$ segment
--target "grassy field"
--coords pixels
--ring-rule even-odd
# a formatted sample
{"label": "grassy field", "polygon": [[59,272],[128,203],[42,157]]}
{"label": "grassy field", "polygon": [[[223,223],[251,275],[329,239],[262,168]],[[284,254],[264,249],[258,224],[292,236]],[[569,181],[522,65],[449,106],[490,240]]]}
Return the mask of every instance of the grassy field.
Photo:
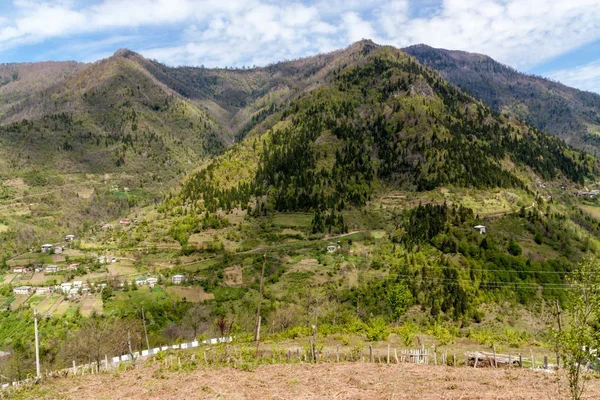
{"label": "grassy field", "polygon": [[87,295],[82,297],[81,306],[81,313],[85,316],[89,316],[95,309],[98,313],[102,311],[102,300],[99,294],[94,295]]}
{"label": "grassy field", "polygon": [[176,298],[181,300],[185,298],[188,302],[199,302],[207,300],[214,299],[214,294],[206,293],[202,287],[186,287],[170,286],[166,288],[166,291],[171,297]]}

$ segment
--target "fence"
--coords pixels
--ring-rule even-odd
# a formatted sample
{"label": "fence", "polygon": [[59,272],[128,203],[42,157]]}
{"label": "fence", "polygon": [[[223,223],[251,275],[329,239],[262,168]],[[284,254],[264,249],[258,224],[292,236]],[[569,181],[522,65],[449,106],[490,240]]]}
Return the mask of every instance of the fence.
{"label": "fence", "polygon": [[[231,336],[205,340],[160,347],[133,353],[105,359],[99,363],[95,362],[79,365],[73,361],[73,367],[57,371],[47,372],[45,377],[60,377],[95,374],[117,368],[124,362],[142,360],[169,350],[191,349],[196,348],[203,344],[212,345],[224,343],[223,347],[211,347],[204,350],[202,359],[197,360],[195,353],[191,358],[194,363],[240,365],[249,361],[286,362],[361,362],[395,364],[407,363],[441,365],[457,367],[463,366],[476,368],[487,367],[517,367],[524,368],[526,363],[531,369],[540,368],[549,371],[555,367],[549,365],[547,356],[543,356],[544,363],[536,366],[532,351],[529,358],[525,358],[520,354],[505,354],[493,353],[477,351],[464,353],[464,362],[458,358],[456,353],[440,352],[434,346],[430,350],[423,345],[415,349],[403,349],[393,348],[388,344],[386,348],[374,349],[373,345],[342,349],[339,345],[335,349],[321,350],[311,341],[309,347],[301,347],[282,349],[274,347],[267,349],[259,349],[250,344],[240,347],[228,344],[234,340]],[[22,381],[2,384],[0,388],[4,389],[38,382],[40,378],[30,378]],[[167,366],[173,366],[174,362],[173,355],[163,360]],[[176,357],[180,369],[182,364],[181,357]]]}
{"label": "fence", "polygon": [[[72,375],[81,375],[98,373],[102,371],[108,371],[117,367],[122,362],[138,360],[142,360],[147,357],[169,350],[175,350],[199,347],[200,344],[207,344],[211,345],[223,343],[229,343],[234,339],[231,337],[216,338],[208,339],[200,342],[196,341],[168,346],[163,346],[130,354],[113,357],[109,360],[107,355],[101,363],[95,362],[78,365],[73,360],[73,366],[62,370],[47,372],[45,377],[56,377]],[[25,385],[38,382],[41,378],[33,377],[21,381],[17,381],[0,385],[0,389]]]}

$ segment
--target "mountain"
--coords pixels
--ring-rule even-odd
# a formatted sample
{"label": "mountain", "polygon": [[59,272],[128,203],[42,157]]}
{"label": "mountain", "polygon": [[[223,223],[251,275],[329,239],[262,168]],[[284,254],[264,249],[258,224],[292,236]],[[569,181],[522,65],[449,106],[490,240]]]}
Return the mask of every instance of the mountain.
{"label": "mountain", "polygon": [[589,151],[595,154],[600,145],[600,95],[568,87],[562,84],[539,77],[521,73],[484,55],[459,51],[432,48],[421,44],[406,48],[402,50],[419,60],[421,64],[436,69],[445,79],[486,102],[494,111],[506,113],[525,121],[539,129],[560,137],[572,146]]}
{"label": "mountain", "polygon": [[[90,65],[59,64],[55,71],[62,76],[52,84],[46,83],[33,88],[24,78],[6,85],[5,99],[12,93],[21,93],[31,87],[31,93],[14,101],[1,117],[0,148],[6,161],[16,170],[41,168],[65,172],[109,173],[118,171],[139,174],[142,181],[153,176],[161,181],[168,181],[209,155],[221,151],[231,139],[205,112],[156,80],[138,64],[117,52],[114,56]],[[10,92],[11,85],[17,88]]]}
{"label": "mountain", "polygon": [[423,66],[402,51],[365,41],[354,44],[338,61],[340,66],[329,70],[321,86],[303,93],[289,103],[265,133],[251,131],[246,140],[216,159],[183,184],[181,196],[202,210],[230,209],[236,205],[259,208],[261,213],[272,211],[312,211],[319,220],[321,212],[332,223],[333,215],[347,207],[363,207],[378,188],[426,191],[445,186],[481,188],[525,188],[536,179],[564,179],[579,184],[594,176],[597,166],[591,158],[571,149],[561,141],[508,115],[496,113],[475,98],[445,81],[440,74]]}
{"label": "mountain", "polygon": [[[132,208],[153,204],[190,172],[180,190],[180,200],[213,211],[241,206],[263,214],[273,211],[308,211],[315,214],[317,229],[322,230],[324,221],[343,230],[346,226],[337,212],[348,207],[362,208],[373,195],[388,190],[426,191],[445,186],[480,188],[529,188],[532,181],[564,179],[579,185],[596,174],[596,163],[553,138],[511,116],[495,112],[400,50],[363,41],[336,52],[249,69],[207,69],[199,67],[169,67],[122,48],[111,57],[91,64],[72,63],[8,64],[1,67],[0,103],[4,104],[0,117],[0,189],[2,207],[20,206],[8,222],[20,230],[35,233],[16,237],[21,246],[31,246],[47,235],[49,224],[54,237],[81,227],[127,215]],[[69,185],[76,195],[75,204],[62,201],[64,187]],[[23,213],[44,219],[45,229],[22,217]]]}

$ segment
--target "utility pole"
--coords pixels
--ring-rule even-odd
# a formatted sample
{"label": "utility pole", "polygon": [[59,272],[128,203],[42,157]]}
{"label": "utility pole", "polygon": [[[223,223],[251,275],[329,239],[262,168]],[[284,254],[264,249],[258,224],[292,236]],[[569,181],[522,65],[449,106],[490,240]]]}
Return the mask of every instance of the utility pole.
{"label": "utility pole", "polygon": [[260,281],[260,286],[257,310],[256,320],[255,339],[257,346],[257,350],[260,338],[261,314],[260,316],[263,290],[264,275],[265,271],[266,261],[267,254],[265,252],[263,259],[262,269]]}
{"label": "utility pole", "polygon": [[34,309],[34,321],[35,341],[35,345],[36,367],[36,377],[39,378],[41,377],[40,365],[39,350],[39,343],[38,330],[37,315],[37,311],[38,310]]}
{"label": "utility pole", "polygon": [[141,309],[143,321],[143,324],[145,336],[147,346],[147,350],[150,350],[149,342],[148,337],[146,326],[145,316],[143,308],[143,306],[142,305]]}
{"label": "utility pole", "polygon": [[127,338],[129,350],[130,355],[133,357],[133,353],[132,349],[131,342],[130,330],[128,328],[127,337]]}

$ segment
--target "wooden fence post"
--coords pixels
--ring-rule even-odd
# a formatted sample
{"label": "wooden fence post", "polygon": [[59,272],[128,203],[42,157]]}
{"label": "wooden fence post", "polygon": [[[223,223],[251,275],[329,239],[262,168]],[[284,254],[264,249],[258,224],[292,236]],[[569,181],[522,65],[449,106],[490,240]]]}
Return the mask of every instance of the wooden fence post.
{"label": "wooden fence post", "polygon": [[73,359],[73,375],[76,375],[77,373],[76,363]]}
{"label": "wooden fence post", "polygon": [[398,365],[399,361],[397,353],[397,348],[394,348],[394,353],[396,365],[397,363]]}
{"label": "wooden fence post", "polygon": [[388,365],[390,362],[390,346],[388,343],[387,348],[387,356],[386,361]]}
{"label": "wooden fence post", "polygon": [[523,368],[522,357],[522,356],[519,352],[519,364],[520,368]]}
{"label": "wooden fence post", "polygon": [[533,354],[533,352],[530,348],[531,365],[531,369],[534,369],[535,367],[535,362]]}
{"label": "wooden fence post", "polygon": [[548,369],[548,358],[546,354],[544,357],[544,369]]}
{"label": "wooden fence post", "polygon": [[373,352],[372,345],[369,345],[369,362],[373,363]]}
{"label": "wooden fence post", "polygon": [[456,360],[457,362],[456,358],[456,354],[454,352],[453,357],[453,366],[456,367]]}
{"label": "wooden fence post", "polygon": [[337,346],[336,349],[336,362],[339,362],[340,361],[339,352],[339,346]]}
{"label": "wooden fence post", "polygon": [[493,357],[494,368],[497,368],[497,364],[496,351],[496,347],[497,346],[493,345],[493,349],[494,359]]}

